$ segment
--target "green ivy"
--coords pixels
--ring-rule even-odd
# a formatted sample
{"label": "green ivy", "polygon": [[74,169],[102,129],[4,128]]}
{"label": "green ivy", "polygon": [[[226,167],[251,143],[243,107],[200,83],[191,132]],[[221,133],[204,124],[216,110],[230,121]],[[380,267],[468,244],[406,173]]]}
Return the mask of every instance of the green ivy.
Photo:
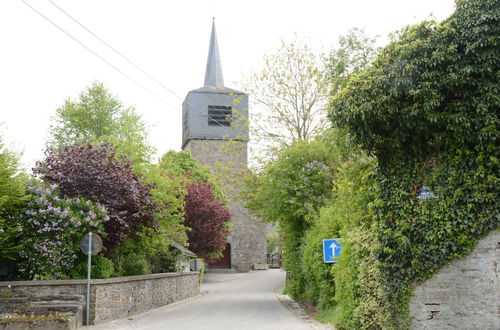
{"label": "green ivy", "polygon": [[[383,49],[372,66],[355,76],[341,93],[331,101],[331,118],[333,122],[348,129],[354,141],[376,157],[378,163],[374,176],[377,190],[372,204],[376,225],[372,229],[376,236],[377,249],[370,251],[374,260],[361,268],[364,258],[347,247],[347,254],[353,258],[348,262],[359,263],[358,270],[370,269],[381,278],[378,286],[373,280],[365,280],[347,265],[345,270],[339,270],[338,276],[343,278],[342,296],[353,297],[340,313],[338,328],[406,328],[408,324],[408,301],[414,284],[427,278],[453,259],[467,254],[481,237],[500,225],[499,207],[499,127],[498,110],[500,106],[500,4],[498,0],[459,0],[454,14],[442,23],[425,22],[404,29],[396,40]],[[373,293],[384,293],[373,303]],[[379,308],[364,308],[372,303]]]}

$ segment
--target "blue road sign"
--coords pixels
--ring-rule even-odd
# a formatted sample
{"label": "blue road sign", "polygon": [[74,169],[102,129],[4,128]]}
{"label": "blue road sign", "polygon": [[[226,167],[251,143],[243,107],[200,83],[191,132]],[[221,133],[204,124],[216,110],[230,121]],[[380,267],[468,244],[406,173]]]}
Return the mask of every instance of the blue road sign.
{"label": "blue road sign", "polygon": [[341,254],[342,243],[342,239],[338,238],[334,239],[324,239],[323,242],[323,250],[324,262],[327,263],[335,263]]}

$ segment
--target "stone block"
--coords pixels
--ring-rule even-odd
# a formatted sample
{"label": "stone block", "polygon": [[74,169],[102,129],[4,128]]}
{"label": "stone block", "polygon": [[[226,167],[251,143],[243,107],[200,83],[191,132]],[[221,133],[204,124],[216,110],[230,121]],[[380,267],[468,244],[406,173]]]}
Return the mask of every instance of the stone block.
{"label": "stone block", "polygon": [[269,269],[269,265],[267,263],[265,264],[254,264],[253,267],[254,270],[267,270]]}

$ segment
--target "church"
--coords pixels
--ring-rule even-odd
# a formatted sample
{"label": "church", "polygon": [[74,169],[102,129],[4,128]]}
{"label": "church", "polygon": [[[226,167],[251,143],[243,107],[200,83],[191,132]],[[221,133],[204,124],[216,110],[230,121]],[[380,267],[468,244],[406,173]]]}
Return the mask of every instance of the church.
{"label": "church", "polygon": [[248,173],[248,157],[247,146],[249,135],[249,116],[248,95],[243,92],[224,86],[221,62],[215,26],[213,21],[206,68],[205,79],[203,87],[190,91],[183,102],[182,119],[182,149],[190,151],[193,157],[203,164],[209,166],[222,183],[232,217],[232,228],[222,258],[208,265],[209,268],[221,268],[230,269],[240,272],[246,272],[253,268],[262,268],[266,263],[266,225],[250,213],[238,200],[237,196],[243,182],[243,176]]}

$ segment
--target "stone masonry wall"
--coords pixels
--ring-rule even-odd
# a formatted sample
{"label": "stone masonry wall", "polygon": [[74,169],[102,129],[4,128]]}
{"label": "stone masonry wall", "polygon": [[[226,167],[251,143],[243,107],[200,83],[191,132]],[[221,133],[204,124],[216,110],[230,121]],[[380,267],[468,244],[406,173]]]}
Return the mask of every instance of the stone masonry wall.
{"label": "stone masonry wall", "polygon": [[472,253],[463,259],[456,260],[442,269],[431,278],[415,288],[414,295],[410,301],[410,329],[434,329],[438,330],[455,329],[500,329],[500,232],[493,230],[488,236],[479,241]]}
{"label": "stone masonry wall", "polygon": [[224,192],[229,201],[229,208],[232,215],[233,228],[229,236],[229,241],[231,245],[231,264],[238,271],[246,271],[251,268],[253,264],[266,264],[266,226],[237,200],[237,196],[241,188],[243,177],[248,174],[247,161],[247,141],[207,140],[190,140],[183,150],[189,150],[194,157],[203,164],[209,166],[222,183]]}
{"label": "stone masonry wall", "polygon": [[[90,315],[91,323],[96,324],[111,320],[123,318],[195,296],[200,292],[198,272],[189,272],[185,273],[169,273],[134,276],[95,280],[91,281],[91,294]],[[0,282],[0,290],[10,286],[15,297],[49,297],[56,300],[58,296],[79,295],[83,297],[86,293],[86,280],[62,280],[60,281],[22,281]]]}

